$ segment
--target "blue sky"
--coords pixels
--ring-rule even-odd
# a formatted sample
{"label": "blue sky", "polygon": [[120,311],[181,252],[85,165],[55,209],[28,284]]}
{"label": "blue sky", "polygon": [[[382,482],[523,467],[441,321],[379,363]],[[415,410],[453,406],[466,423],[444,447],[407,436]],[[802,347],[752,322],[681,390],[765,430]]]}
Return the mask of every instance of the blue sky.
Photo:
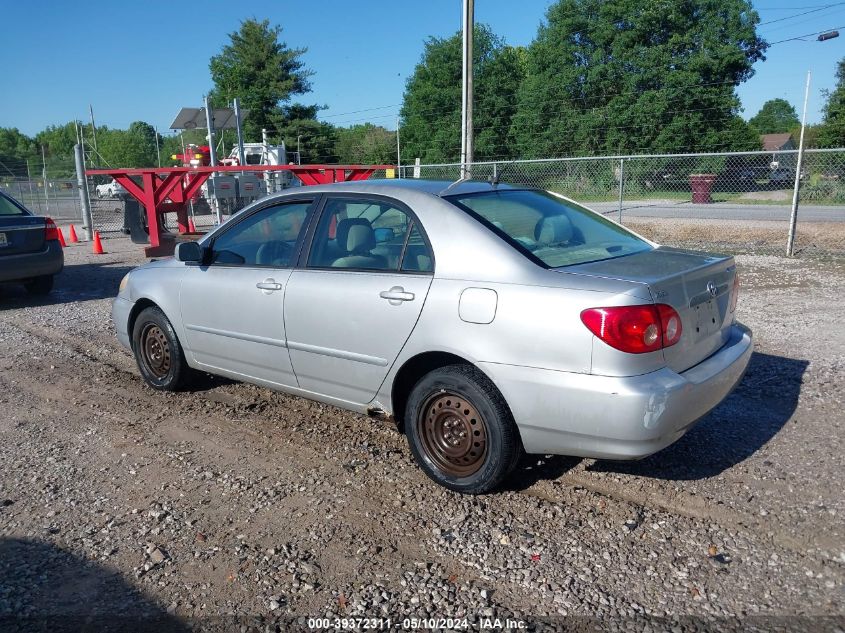
{"label": "blue sky", "polygon": [[[0,77],[4,97],[0,102],[0,127],[16,127],[31,135],[49,124],[60,124],[76,118],[87,119],[89,102],[93,105],[98,125],[124,127],[134,120],[146,120],[165,132],[180,106],[198,106],[210,85],[208,58],[217,53],[243,18],[268,18],[284,27],[283,39],[292,47],[308,47],[304,61],[313,72],[313,91],[300,100],[330,106],[321,116],[336,125],[371,121],[394,129],[406,78],[418,62],[426,36],[448,36],[460,28],[461,0],[428,0],[424,3],[326,0],[319,2],[246,2],[207,0],[201,3],[148,1],[135,3],[114,1],[60,2],[4,0],[3,71]],[[822,90],[834,87],[836,62],[845,56],[845,28],[842,37],[821,44],[814,40],[785,42],[771,47],[767,61],[756,64],[756,75],[738,89],[748,119],[766,100],[782,96],[800,111],[807,69],[813,72],[808,120],[815,123],[821,119]],[[763,23],[758,30],[771,42],[845,25],[845,2],[814,0],[803,6],[799,0],[760,0],[755,3]],[[476,0],[476,17],[513,45],[526,45],[532,40],[548,6],[548,0]],[[827,8],[788,20],[784,18],[823,7]]]}

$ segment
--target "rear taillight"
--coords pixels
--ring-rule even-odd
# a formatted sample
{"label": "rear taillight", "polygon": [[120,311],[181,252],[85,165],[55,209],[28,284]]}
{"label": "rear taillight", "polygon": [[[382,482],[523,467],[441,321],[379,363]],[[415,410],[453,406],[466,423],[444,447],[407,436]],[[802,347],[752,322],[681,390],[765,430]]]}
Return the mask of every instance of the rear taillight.
{"label": "rear taillight", "polygon": [[621,351],[629,353],[647,353],[676,344],[681,337],[682,329],[680,316],[671,306],[664,304],[650,305],[621,306],[585,309],[581,314],[581,320],[593,334],[609,345]]}
{"label": "rear taillight", "polygon": [[45,241],[54,240],[59,240],[59,236],[58,229],[55,223],[52,219],[48,217],[45,223]]}
{"label": "rear taillight", "polygon": [[736,273],[734,278],[732,290],[731,292],[730,307],[729,306],[730,313],[734,313],[737,305],[740,286],[740,281],[738,273]]}

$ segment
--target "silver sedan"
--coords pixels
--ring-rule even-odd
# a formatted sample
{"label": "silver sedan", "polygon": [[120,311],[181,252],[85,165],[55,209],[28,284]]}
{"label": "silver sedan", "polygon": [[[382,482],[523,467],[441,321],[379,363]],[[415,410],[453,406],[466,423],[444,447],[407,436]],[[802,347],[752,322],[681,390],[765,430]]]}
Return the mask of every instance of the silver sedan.
{"label": "silver sedan", "polygon": [[733,258],[664,248],[560,195],[529,188],[473,182],[397,180],[358,182],[302,188],[260,200],[199,241],[178,244],[175,258],[151,262],[132,271],[122,282],[112,308],[118,339],[134,353],[142,377],[154,389],[179,390],[196,370],[250,382],[374,416],[392,416],[405,430],[412,453],[428,477],[456,491],[479,494],[495,488],[511,471],[522,452],[636,460],[672,444],[728,395],[743,375],[752,351],[751,332],[734,320],[739,282]]}

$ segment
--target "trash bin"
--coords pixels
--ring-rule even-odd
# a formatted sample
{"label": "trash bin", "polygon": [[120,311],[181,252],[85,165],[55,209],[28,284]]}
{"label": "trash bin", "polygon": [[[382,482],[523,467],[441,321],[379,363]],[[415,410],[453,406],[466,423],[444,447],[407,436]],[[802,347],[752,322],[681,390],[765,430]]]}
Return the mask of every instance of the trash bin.
{"label": "trash bin", "polygon": [[712,186],[716,179],[716,174],[691,174],[689,178],[692,194],[692,202],[700,204],[708,204],[712,203],[711,192]]}

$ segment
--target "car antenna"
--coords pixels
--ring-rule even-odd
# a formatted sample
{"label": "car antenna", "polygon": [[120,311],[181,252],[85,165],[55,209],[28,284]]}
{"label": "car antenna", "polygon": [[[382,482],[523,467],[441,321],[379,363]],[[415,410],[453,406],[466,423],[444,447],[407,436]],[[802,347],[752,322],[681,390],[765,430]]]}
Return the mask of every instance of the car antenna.
{"label": "car antenna", "polygon": [[438,196],[442,196],[446,194],[452,189],[458,185],[471,180],[471,177],[467,175],[461,177],[457,180],[453,182],[446,188],[439,192]]}
{"label": "car antenna", "polygon": [[501,169],[497,168],[494,162],[494,172],[488,179],[488,181],[495,189],[500,182],[502,177],[516,161],[516,158],[504,164]]}

